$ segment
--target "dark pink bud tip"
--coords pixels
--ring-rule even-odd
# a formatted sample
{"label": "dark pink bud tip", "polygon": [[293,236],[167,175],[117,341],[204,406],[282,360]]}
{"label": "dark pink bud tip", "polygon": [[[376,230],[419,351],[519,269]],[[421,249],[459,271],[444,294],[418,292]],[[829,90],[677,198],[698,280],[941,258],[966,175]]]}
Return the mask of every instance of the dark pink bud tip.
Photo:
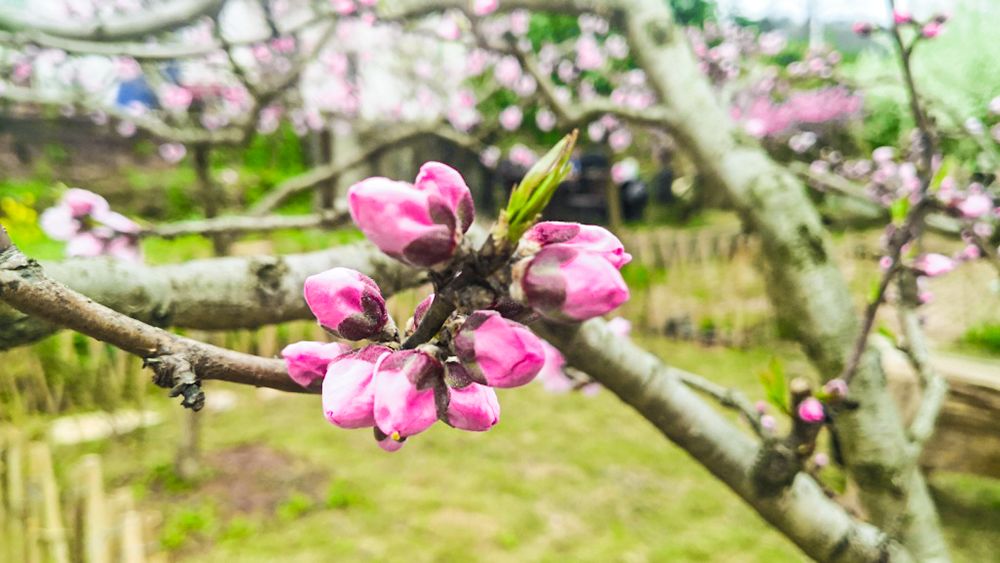
{"label": "dark pink bud tip", "polygon": [[345,268],[336,268],[311,276],[305,282],[304,293],[306,301],[319,323],[337,336],[350,340],[359,340],[373,337],[381,333],[388,323],[389,319],[384,300],[378,287],[373,280],[357,271]]}

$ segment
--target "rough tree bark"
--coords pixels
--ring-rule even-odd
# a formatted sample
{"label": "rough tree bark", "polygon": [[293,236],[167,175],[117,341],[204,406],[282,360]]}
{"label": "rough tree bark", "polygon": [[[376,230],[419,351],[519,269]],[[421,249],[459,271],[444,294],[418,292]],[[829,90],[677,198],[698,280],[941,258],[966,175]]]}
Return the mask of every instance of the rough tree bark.
{"label": "rough tree bark", "polygon": [[[304,281],[310,275],[338,266],[356,269],[375,279],[387,296],[413,285],[421,279],[415,271],[377,252],[371,244],[364,242],[317,252],[271,257],[232,257],[198,260],[176,265],[150,266],[128,264],[108,259],[81,259],[42,264],[50,277],[115,310],[154,326],[212,330],[259,327],[263,325],[312,318],[301,293]],[[58,325],[32,318],[0,303],[0,351],[32,342],[58,330]]]}

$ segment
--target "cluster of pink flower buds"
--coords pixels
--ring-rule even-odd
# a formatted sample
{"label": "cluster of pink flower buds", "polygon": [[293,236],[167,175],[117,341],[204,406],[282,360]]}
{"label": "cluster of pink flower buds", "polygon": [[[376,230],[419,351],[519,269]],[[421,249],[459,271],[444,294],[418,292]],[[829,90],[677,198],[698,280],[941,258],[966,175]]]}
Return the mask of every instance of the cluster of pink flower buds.
{"label": "cluster of pink flower buds", "polygon": [[123,260],[135,262],[141,261],[141,253],[138,243],[139,225],[119,213],[110,210],[108,202],[101,196],[87,190],[72,187],[64,195],[57,205],[46,210],[40,215],[40,227],[52,239],[67,242],[66,253],[72,257],[93,257],[105,255]]}
{"label": "cluster of pink flower buds", "polygon": [[[439,347],[430,344],[407,350],[399,350],[398,333],[386,311],[384,298],[375,282],[358,272],[344,268],[335,268],[307,278],[304,290],[306,301],[319,323],[333,335],[350,341],[373,340],[381,342],[354,349],[343,343],[300,342],[289,345],[282,352],[290,377],[305,388],[322,381],[322,401],[324,416],[330,423],[343,428],[373,428],[379,445],[388,451],[398,450],[406,439],[427,429],[439,419],[454,427],[471,431],[486,431],[499,420],[499,403],[491,386],[513,386],[531,379],[541,367],[541,346],[538,339],[525,328],[504,318],[502,327],[476,321],[478,313],[496,313],[492,311],[474,312],[454,337],[460,361]],[[430,299],[415,311],[415,325],[426,312]],[[509,363],[516,358],[521,351],[521,362]]]}
{"label": "cluster of pink flower buds", "polygon": [[[572,223],[545,222],[525,231],[517,245],[511,237],[498,269],[480,281],[495,291],[491,298],[449,309],[446,322],[437,312],[433,327],[423,326],[437,309],[434,293],[419,303],[401,335],[387,312],[384,297],[375,282],[357,271],[338,267],[309,277],[304,284],[305,301],[321,325],[332,335],[345,340],[371,342],[357,349],[338,343],[298,342],[282,350],[291,379],[306,387],[322,386],[323,413],[329,422],[343,428],[373,427],[378,444],[387,451],[397,451],[406,439],[431,427],[437,419],[462,430],[486,431],[498,422],[500,409],[494,388],[521,387],[536,378],[550,360],[552,369],[561,371],[562,357],[517,320],[540,315],[556,320],[581,321],[609,312],[629,297],[619,269],[631,259],[619,240],[603,228]],[[459,244],[474,219],[471,193],[460,173],[446,165],[434,162],[423,164],[413,184],[371,177],[348,189],[349,209],[357,225],[380,250],[407,264],[437,272],[439,277],[455,279],[463,267],[478,260]],[[428,334],[416,341],[417,332]]]}

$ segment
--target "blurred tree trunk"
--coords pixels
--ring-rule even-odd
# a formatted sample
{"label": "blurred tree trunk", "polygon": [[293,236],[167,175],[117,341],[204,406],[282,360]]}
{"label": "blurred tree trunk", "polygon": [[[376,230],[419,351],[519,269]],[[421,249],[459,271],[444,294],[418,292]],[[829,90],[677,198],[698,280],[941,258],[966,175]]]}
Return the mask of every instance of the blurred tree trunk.
{"label": "blurred tree trunk", "polygon": [[[222,206],[223,195],[221,189],[211,177],[211,149],[210,145],[202,143],[194,146],[194,164],[197,180],[197,187],[199,192],[204,213],[206,218],[217,217]],[[222,235],[212,236],[213,247],[215,255],[220,256],[227,255],[231,241],[229,237]]]}

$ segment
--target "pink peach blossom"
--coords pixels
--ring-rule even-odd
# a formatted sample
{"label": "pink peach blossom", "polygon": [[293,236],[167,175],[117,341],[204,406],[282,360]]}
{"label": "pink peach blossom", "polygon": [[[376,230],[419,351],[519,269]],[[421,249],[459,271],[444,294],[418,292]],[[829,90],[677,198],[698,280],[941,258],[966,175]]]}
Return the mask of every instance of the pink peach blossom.
{"label": "pink peach blossom", "polygon": [[572,222],[544,221],[536,224],[523,235],[522,244],[527,252],[536,252],[541,249],[555,244],[598,255],[607,260],[610,264],[619,269],[630,262],[632,257],[625,249],[620,240],[611,232],[600,226]]}
{"label": "pink peach blossom", "polygon": [[389,322],[384,299],[378,286],[371,278],[354,270],[338,267],[311,276],[306,279],[304,287],[304,294],[307,304],[321,326],[337,336],[350,340],[360,340],[374,337],[383,332]]}
{"label": "pink peach blossom", "polygon": [[929,253],[919,256],[914,262],[914,268],[929,277],[939,276],[947,273],[953,270],[956,266],[955,261],[949,257],[938,253]]}
{"label": "pink peach blossom", "polygon": [[499,0],[474,0],[473,13],[478,16],[483,16],[488,15],[496,11],[499,7]]}
{"label": "pink peach blossom", "polygon": [[456,198],[453,192],[445,193],[437,189],[421,188],[412,184],[376,177],[364,180],[352,186],[348,191],[348,201],[351,215],[354,221],[370,240],[383,251],[394,258],[414,266],[431,267],[445,262],[451,258],[462,235],[460,220],[458,216],[464,198]]}
{"label": "pink peach blossom", "polygon": [[374,381],[374,414],[375,424],[382,433],[396,441],[399,441],[428,429],[437,419],[437,410],[434,389],[428,384],[443,377],[443,366],[438,360],[419,350],[406,350],[392,353],[383,359],[377,368]]}
{"label": "pink peach blossom", "polygon": [[375,425],[375,388],[374,379],[381,364],[391,355],[391,350],[381,345],[370,345],[356,352],[341,355],[329,363],[323,380],[322,401],[324,415],[330,423],[346,429],[369,427]]}
{"label": "pink peach blossom", "polygon": [[447,423],[451,426],[463,430],[480,432],[488,430],[499,422],[500,408],[496,393],[491,387],[472,382],[466,386],[459,388],[448,388],[448,394]]}
{"label": "pink peach blossom", "polygon": [[290,344],[282,350],[281,354],[285,361],[290,378],[303,387],[308,387],[316,380],[325,377],[328,365],[339,357],[350,352],[350,347],[345,344],[307,341],[302,341]]}
{"label": "pink peach blossom", "polygon": [[552,244],[518,264],[511,288],[512,296],[528,305],[549,319],[565,321],[582,321],[608,313],[629,299],[629,290],[617,269],[606,257],[562,244]]}
{"label": "pink peach blossom", "polygon": [[479,383],[495,387],[517,387],[530,382],[542,368],[545,358],[540,339],[526,327],[516,322],[503,318],[497,311],[481,310],[470,314],[455,336],[453,343],[456,355],[463,364],[472,378]]}
{"label": "pink peach blossom", "polygon": [[797,411],[798,417],[803,421],[809,423],[815,423],[823,421],[825,417],[824,407],[820,401],[813,397],[808,397],[799,404]]}

